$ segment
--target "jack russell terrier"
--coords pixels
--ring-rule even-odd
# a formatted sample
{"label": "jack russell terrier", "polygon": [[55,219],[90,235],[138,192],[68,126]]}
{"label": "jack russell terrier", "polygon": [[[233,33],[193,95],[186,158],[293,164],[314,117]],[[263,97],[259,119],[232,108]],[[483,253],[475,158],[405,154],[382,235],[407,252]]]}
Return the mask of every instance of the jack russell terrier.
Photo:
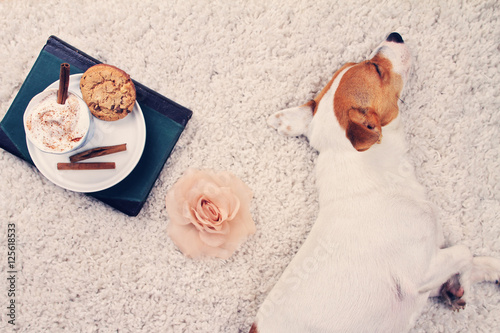
{"label": "jack russell terrier", "polygon": [[376,49],[367,61],[346,64],[335,73],[332,79],[314,100],[302,106],[281,111],[270,117],[268,122],[282,134],[290,136],[306,135],[311,146],[319,152],[316,168],[317,183],[319,194],[319,210],[316,222],[306,240],[262,305],[250,332],[269,333],[342,332],[371,333],[406,332],[412,327],[429,297],[442,296],[454,310],[465,307],[464,295],[472,283],[483,281],[498,282],[500,275],[500,260],[489,257],[474,257],[466,247],[458,245],[443,249],[444,238],[432,206],[425,198],[425,190],[417,181],[407,153],[403,128],[398,113],[400,94],[410,72],[411,58],[409,50],[398,33],[392,33]]}

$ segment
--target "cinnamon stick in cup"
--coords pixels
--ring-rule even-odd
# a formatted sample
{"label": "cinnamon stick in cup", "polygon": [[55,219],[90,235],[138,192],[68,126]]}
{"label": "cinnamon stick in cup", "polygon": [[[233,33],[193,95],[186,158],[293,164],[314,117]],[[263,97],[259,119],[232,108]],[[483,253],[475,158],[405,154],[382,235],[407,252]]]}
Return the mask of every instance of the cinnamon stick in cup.
{"label": "cinnamon stick in cup", "polygon": [[70,77],[70,65],[67,63],[62,63],[60,67],[59,89],[58,91],[57,98],[57,103],[60,104],[65,104],[66,100],[68,97],[68,92]]}

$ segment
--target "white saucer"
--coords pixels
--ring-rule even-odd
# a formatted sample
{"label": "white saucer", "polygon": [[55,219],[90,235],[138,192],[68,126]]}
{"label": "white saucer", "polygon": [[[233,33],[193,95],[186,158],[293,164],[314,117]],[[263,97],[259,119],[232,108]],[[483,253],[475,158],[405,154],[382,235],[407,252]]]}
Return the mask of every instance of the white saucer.
{"label": "white saucer", "polygon": [[[146,128],[143,113],[137,101],[132,112],[123,119],[116,121],[103,121],[94,117],[95,131],[92,139],[78,150],[64,154],[53,154],[44,152],[36,148],[27,138],[27,147],[34,164],[43,175],[52,182],[63,188],[77,192],[94,192],[106,189],[118,183],[130,174],[140,160],[144,149],[146,138]],[[88,162],[116,162],[116,169],[108,170],[57,170],[57,162],[69,162],[69,156],[85,150],[97,147],[114,145],[127,143],[127,151],[95,158],[88,160]],[[69,90],[81,97],[79,84],[82,74],[76,74],[70,76]],[[58,80],[46,88],[58,88],[59,82]]]}

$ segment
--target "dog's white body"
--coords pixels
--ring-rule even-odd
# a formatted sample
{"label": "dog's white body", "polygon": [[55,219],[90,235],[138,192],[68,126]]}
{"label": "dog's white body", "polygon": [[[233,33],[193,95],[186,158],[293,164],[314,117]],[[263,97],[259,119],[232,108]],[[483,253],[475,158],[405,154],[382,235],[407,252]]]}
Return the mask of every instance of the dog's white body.
{"label": "dog's white body", "polygon": [[[357,64],[352,64],[342,68],[326,89],[315,107],[307,105],[278,112],[268,122],[284,135],[306,135],[312,147],[319,151],[316,172],[320,208],[316,222],[308,237],[260,308],[253,331],[261,333],[298,332],[370,332],[405,332],[411,328],[430,296],[438,296],[441,286],[456,274],[460,274],[460,282],[465,289],[471,283],[484,280],[494,281],[500,278],[500,260],[492,258],[474,258],[467,248],[460,246],[443,249],[443,237],[432,206],[425,198],[425,190],[417,181],[408,158],[403,129],[398,115],[383,127],[382,143],[373,145],[361,152],[355,149],[334,111],[337,91],[344,75]],[[409,52],[402,41],[394,42],[393,38],[381,44],[373,54],[381,54],[392,63],[391,70],[405,82],[410,68]],[[359,75],[370,75],[366,70]],[[455,290],[458,298],[463,295]],[[395,104],[399,97],[398,89]]]}

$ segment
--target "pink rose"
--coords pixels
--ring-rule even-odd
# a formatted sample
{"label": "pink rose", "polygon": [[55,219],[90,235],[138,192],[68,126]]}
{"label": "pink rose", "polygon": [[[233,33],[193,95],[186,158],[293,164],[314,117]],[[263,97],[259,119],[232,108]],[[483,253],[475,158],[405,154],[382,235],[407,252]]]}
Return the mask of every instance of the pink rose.
{"label": "pink rose", "polygon": [[166,198],[166,206],[170,221],[167,227],[168,234],[173,241],[186,256],[195,258],[205,256],[218,257],[224,259],[229,258],[240,245],[256,230],[254,222],[251,216],[249,207],[253,194],[249,187],[234,175],[228,172],[217,172],[210,170],[199,170],[189,169],[168,192]]}

